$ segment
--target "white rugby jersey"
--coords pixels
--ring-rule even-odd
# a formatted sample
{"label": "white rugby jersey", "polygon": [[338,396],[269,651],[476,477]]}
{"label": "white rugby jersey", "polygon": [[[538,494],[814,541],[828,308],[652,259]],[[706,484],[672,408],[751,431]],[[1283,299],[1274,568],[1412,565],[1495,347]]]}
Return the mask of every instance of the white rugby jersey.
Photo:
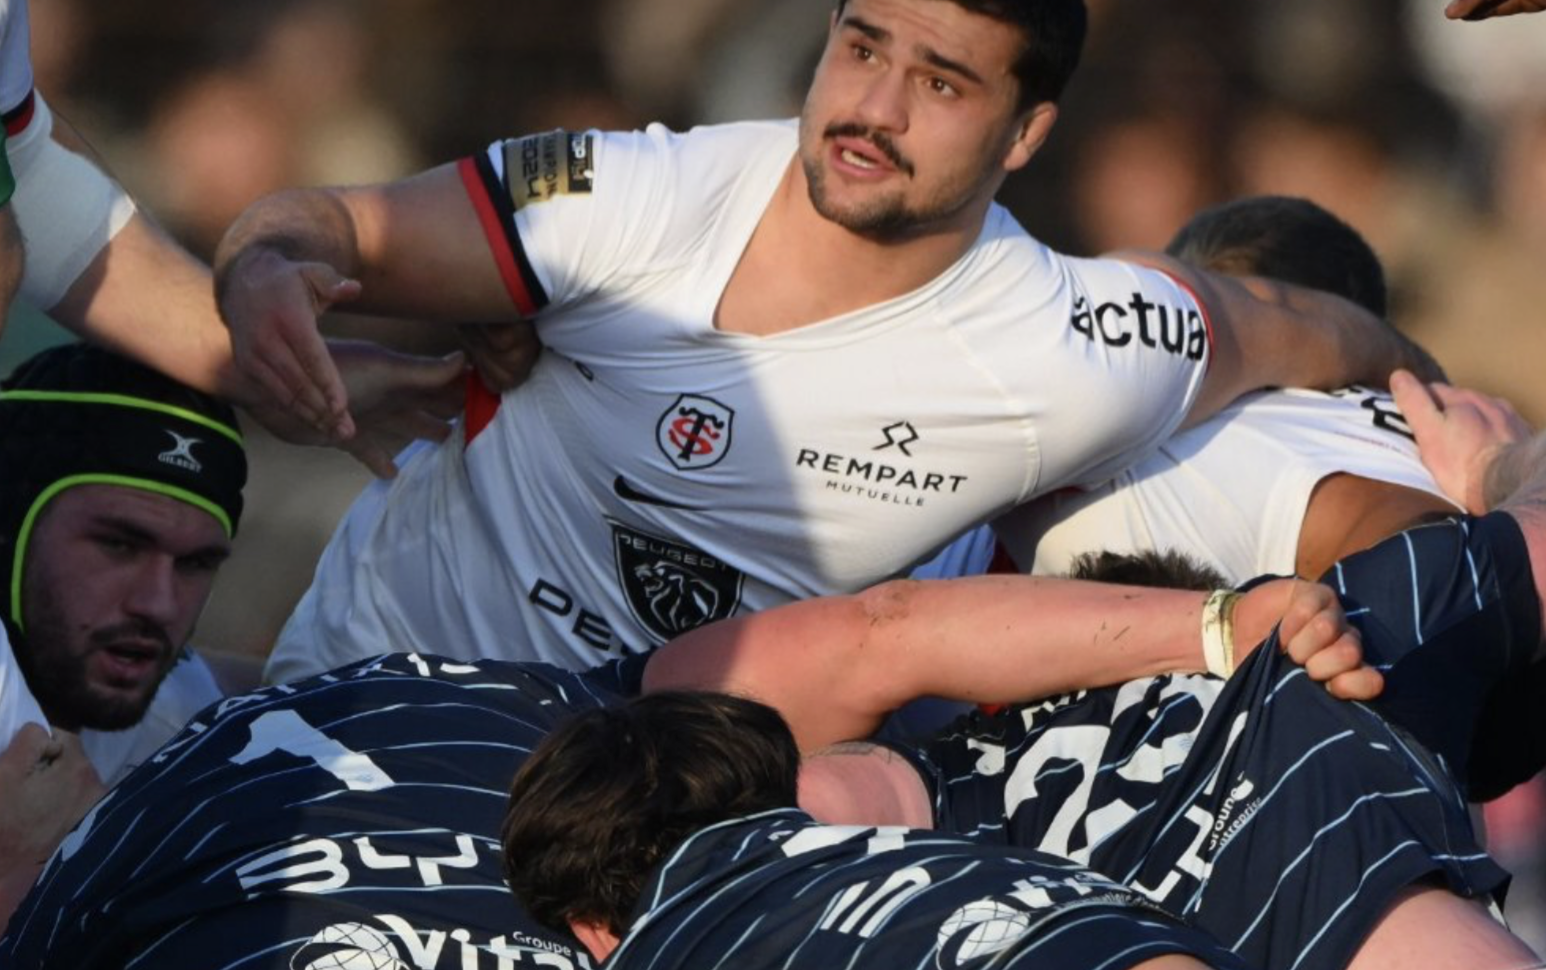
{"label": "white rugby jersey", "polygon": [[27,683],[16,659],[5,628],[0,624],[0,751],[9,746],[15,735],[24,724],[31,722],[47,727],[48,723]]}
{"label": "white rugby jersey", "polygon": [[30,38],[28,10],[25,0],[0,0],[0,112],[10,112],[22,103],[33,87],[33,74],[30,59]]}
{"label": "white rugby jersey", "polygon": [[815,595],[852,591],[906,571],[963,530],[1053,488],[1101,481],[1147,454],[1177,426],[1200,386],[1209,352],[1206,320],[1195,298],[1169,276],[1122,262],[1065,258],[1045,248],[995,205],[970,251],[933,281],[896,299],[768,337],[722,332],[713,323],[721,294],[796,149],[796,125],[782,122],[626,133],[550,133],[496,144],[462,170],[516,306],[536,315],[545,351],[528,381],[499,400],[472,400],[462,436],[414,455],[394,483],[377,484],[346,518],[276,649],[269,676],[283,680],[380,650],[422,648],[458,655],[533,658],[579,668],[626,650],[643,650],[704,622]]}
{"label": "white rugby jersey", "polygon": [[1388,393],[1355,385],[1333,393],[1288,389],[1250,394],[1202,424],[1177,434],[1149,458],[1101,486],[1047,496],[1007,515],[994,526],[1015,561],[1035,574],[1065,574],[1078,554],[1094,551],[1178,550],[1221,571],[1234,584],[1262,574],[1293,574],[1303,517],[1316,484],[1329,475],[1345,473],[1444,496],[1420,460],[1412,434]]}

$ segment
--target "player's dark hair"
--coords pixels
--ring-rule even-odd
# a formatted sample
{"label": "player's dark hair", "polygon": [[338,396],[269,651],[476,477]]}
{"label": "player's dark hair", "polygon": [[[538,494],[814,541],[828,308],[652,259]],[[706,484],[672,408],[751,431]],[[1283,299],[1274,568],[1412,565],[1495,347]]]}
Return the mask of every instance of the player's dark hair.
{"label": "player's dark hair", "polygon": [[1361,235],[1338,217],[1307,199],[1277,196],[1260,196],[1235,200],[1200,212],[1184,225],[1166,247],[1167,253],[1188,263],[1224,274],[1261,276],[1337,294],[1383,318],[1387,312],[1387,289],[1381,261]]}
{"label": "player's dark hair", "polygon": [[1175,550],[1146,550],[1134,553],[1120,554],[1109,551],[1086,552],[1075,557],[1068,573],[1068,578],[1135,586],[1205,591],[1231,587],[1230,583],[1216,570],[1186,554]]}
{"label": "player's dark hair", "polygon": [[[1083,0],[948,0],[969,11],[1012,25],[1020,30],[1025,39],[1025,47],[1012,70],[1020,86],[1018,108],[1023,110],[1041,102],[1056,102],[1078,66],[1087,30],[1087,12]],[[838,0],[837,11],[840,16],[848,0]]]}
{"label": "player's dark hair", "polygon": [[766,705],[734,696],[697,692],[666,692],[640,697],[620,707],[588,711],[567,722],[541,743],[515,776],[502,832],[504,864],[510,887],[531,915],[545,925],[566,930],[568,920],[603,924],[620,936],[627,931],[646,876],[669,852],[692,833],[720,821],[795,804],[800,757],[794,738],[779,713]]}

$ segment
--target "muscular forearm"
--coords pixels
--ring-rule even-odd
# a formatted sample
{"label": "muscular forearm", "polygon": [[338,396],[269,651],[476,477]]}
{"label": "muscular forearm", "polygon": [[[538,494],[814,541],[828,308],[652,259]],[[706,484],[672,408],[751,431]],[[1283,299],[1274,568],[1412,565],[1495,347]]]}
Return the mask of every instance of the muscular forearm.
{"label": "muscular forearm", "polygon": [[351,298],[350,307],[367,312],[429,321],[490,323],[518,319],[518,313],[503,282],[475,211],[455,166],[445,165],[397,182],[372,186],[284,191],[261,199],[238,218],[217,248],[215,267],[217,295],[223,311],[229,313],[234,288],[271,279],[263,271],[262,261],[325,265],[330,271],[359,283],[358,295]]}
{"label": "muscular forearm", "polygon": [[[855,595],[812,600],[702,628],[670,643],[653,658],[645,680],[648,689],[689,688],[722,690],[750,695],[783,711],[804,746],[870,734],[886,714],[916,697],[931,695],[978,703],[1024,700],[1172,671],[1204,670],[1199,620],[1206,593],[1126,587],[1020,576],[990,576],[935,582],[895,581]],[[1276,619],[1265,599],[1238,615],[1235,642],[1248,648],[1267,635]]]}
{"label": "muscular forearm", "polygon": [[240,378],[234,366],[230,336],[216,313],[209,270],[141,215],[136,214],[48,312],[57,321],[79,335],[141,361],[186,384],[240,404],[252,403],[252,387]]}

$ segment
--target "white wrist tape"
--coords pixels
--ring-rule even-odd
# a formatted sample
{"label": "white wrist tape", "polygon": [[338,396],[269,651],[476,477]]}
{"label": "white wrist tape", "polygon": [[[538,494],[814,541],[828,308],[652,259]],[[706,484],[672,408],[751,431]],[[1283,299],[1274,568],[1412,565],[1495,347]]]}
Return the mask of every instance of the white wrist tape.
{"label": "white wrist tape", "polygon": [[1206,668],[1209,673],[1222,678],[1228,678],[1235,670],[1233,612],[1241,594],[1231,590],[1217,590],[1210,595],[1203,606],[1201,617],[1201,633],[1203,652]]}
{"label": "white wrist tape", "polygon": [[64,148],[52,139],[53,117],[47,105],[38,96],[33,119],[23,131],[5,143],[17,184],[12,206],[26,246],[26,264],[19,295],[42,310],[51,309],[133,215],[136,207],[126,193],[94,163]]}

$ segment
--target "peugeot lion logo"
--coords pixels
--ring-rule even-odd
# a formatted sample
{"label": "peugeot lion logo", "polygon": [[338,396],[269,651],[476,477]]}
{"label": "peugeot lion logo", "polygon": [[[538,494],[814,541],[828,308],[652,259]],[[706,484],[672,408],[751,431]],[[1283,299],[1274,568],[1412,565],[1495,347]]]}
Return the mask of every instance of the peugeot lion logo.
{"label": "peugeot lion logo", "polygon": [[158,461],[196,473],[202,471],[202,464],[192,455],[191,450],[194,445],[202,443],[202,439],[182,436],[169,429],[164,429],[172,438],[174,442],[174,447],[157,455]]}

